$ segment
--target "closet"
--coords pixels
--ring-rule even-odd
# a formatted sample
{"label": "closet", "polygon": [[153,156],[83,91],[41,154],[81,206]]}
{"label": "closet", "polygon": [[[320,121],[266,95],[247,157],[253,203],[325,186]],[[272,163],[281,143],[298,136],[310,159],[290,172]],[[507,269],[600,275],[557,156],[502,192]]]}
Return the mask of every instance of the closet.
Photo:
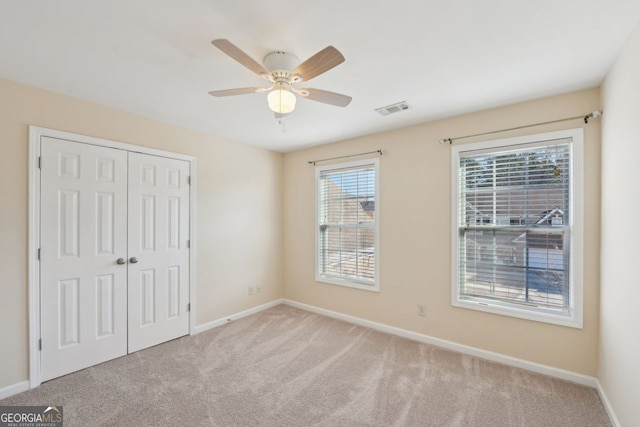
{"label": "closet", "polygon": [[40,295],[41,377],[44,381],[185,335],[189,333],[189,276],[190,163],[184,160],[51,137],[41,136],[40,141],[40,252]]}

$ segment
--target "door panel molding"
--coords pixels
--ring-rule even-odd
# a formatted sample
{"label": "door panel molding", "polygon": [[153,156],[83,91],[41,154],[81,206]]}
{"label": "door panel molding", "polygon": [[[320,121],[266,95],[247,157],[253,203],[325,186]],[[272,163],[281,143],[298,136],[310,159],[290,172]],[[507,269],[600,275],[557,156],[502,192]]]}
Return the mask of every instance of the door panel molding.
{"label": "door panel molding", "polygon": [[[40,246],[41,250],[40,271],[40,319],[42,344],[41,357],[41,380],[47,380],[124,355],[127,351],[126,313],[127,307],[127,285],[126,266],[116,262],[116,258],[126,256],[128,163],[126,151],[65,140],[42,137],[40,147],[41,151]],[[113,279],[113,334],[97,337],[99,311],[97,304],[100,289],[95,286],[98,276],[110,275]],[[98,180],[99,157],[113,159],[114,168],[113,181]],[[110,210],[111,234],[114,238],[103,240],[103,226],[100,216]],[[112,194],[111,202],[100,203],[100,194]],[[106,255],[97,249],[104,243],[111,247]]]}
{"label": "door panel molding", "polygon": [[[115,141],[34,126],[29,126],[28,184],[29,191],[28,230],[28,284],[29,330],[29,384],[31,389],[40,385],[42,380],[40,342],[41,334],[40,307],[40,256],[39,251],[41,247],[40,236],[40,200],[41,196],[39,163],[41,155],[41,140],[46,137],[117,149],[125,151],[146,154],[189,162],[190,185],[188,238],[189,242],[189,290],[188,294],[190,302],[189,323],[189,334],[195,334],[196,306],[196,184],[196,159],[192,156]],[[97,335],[110,333],[110,324],[113,320],[109,315],[109,289],[106,280],[100,284],[102,291],[100,304],[103,311],[101,316],[100,329],[95,331]],[[74,166],[74,159],[61,156],[58,160],[60,173],[70,180],[76,179],[78,165]],[[97,181],[111,181],[113,176],[113,165],[103,159],[97,159]],[[111,237],[108,230],[109,214],[108,205],[103,205],[105,226],[101,248],[93,248],[97,252],[109,252],[110,246],[108,241]],[[169,182],[175,182],[174,176],[168,176]],[[68,236],[73,237],[72,233]]]}
{"label": "door panel molding", "polygon": [[[189,327],[188,301],[189,266],[188,227],[189,191],[187,180],[189,173],[189,163],[181,160],[170,159],[138,153],[128,153],[129,178],[128,189],[128,256],[139,259],[137,263],[128,263],[128,302],[129,306],[128,347],[130,353],[180,337],[188,333]],[[172,176],[178,177],[180,181],[171,181]]]}

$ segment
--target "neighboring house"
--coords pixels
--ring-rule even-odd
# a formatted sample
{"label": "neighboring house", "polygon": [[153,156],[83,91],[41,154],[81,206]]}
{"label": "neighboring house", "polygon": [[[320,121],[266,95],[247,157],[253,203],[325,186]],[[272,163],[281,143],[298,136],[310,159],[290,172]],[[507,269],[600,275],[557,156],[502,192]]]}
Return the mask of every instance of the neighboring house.
{"label": "neighboring house", "polygon": [[541,213],[541,217],[536,223],[536,225],[542,225],[542,224],[555,226],[559,226],[563,224],[564,215],[564,211],[557,206],[552,209]]}
{"label": "neighboring house", "polygon": [[[486,294],[499,297],[503,293],[513,298],[514,293],[519,293],[523,300],[540,299],[550,302],[556,301],[559,303],[569,295],[562,295],[561,286],[564,279],[564,271],[568,261],[565,257],[563,233],[537,233],[530,230],[521,231],[517,228],[510,230],[499,227],[503,225],[530,225],[547,229],[562,226],[564,220],[565,212],[558,206],[542,211],[536,218],[529,218],[525,215],[504,216],[492,215],[467,202],[467,220],[470,226],[481,226],[478,230],[467,234],[466,248],[467,266],[467,280],[476,283],[476,290],[486,288]],[[492,276],[501,279],[492,281]],[[517,211],[511,206],[512,213]]]}
{"label": "neighboring house", "polygon": [[[327,267],[327,272],[333,272],[337,275],[348,275],[358,278],[357,271],[360,275],[359,278],[373,280],[375,268],[374,245],[374,228],[336,227],[324,228],[324,246],[326,250],[325,260]],[[327,188],[325,190],[331,197],[326,214],[326,218],[320,223],[333,225],[348,224],[374,224],[375,204],[373,197],[364,196],[358,197],[346,192],[330,179],[326,181]]]}

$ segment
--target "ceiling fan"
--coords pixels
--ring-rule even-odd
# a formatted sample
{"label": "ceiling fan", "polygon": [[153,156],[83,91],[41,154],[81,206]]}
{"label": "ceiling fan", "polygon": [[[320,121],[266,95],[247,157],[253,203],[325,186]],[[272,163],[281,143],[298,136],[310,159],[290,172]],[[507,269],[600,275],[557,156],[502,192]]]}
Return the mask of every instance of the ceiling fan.
{"label": "ceiling fan", "polygon": [[210,42],[216,47],[255,73],[263,77],[272,84],[268,87],[251,87],[212,91],[208,93],[213,96],[220,97],[265,92],[269,91],[267,98],[269,107],[275,114],[276,118],[281,118],[294,110],[296,102],[296,94],[311,100],[340,107],[345,107],[351,102],[352,98],[342,94],[311,88],[296,88],[296,84],[308,81],[344,62],[346,58],[335,48],[330,45],[302,63],[294,55],[280,51],[271,52],[263,59],[264,67],[236,46],[226,39],[217,39]]}

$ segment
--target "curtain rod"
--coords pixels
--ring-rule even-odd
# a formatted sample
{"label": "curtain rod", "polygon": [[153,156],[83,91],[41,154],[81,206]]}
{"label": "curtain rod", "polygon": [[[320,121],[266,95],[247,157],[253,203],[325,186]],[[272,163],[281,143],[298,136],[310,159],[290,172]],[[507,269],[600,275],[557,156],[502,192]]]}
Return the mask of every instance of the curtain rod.
{"label": "curtain rod", "polygon": [[377,149],[379,150],[368,152],[355,154],[342,156],[335,157],[315,160],[307,161],[308,164],[313,164],[314,166],[317,162],[321,162],[339,159],[352,157],[365,155],[367,154],[371,154],[378,153],[379,155],[383,155],[384,151],[383,149]]}
{"label": "curtain rod", "polygon": [[458,140],[487,135],[521,129],[543,125],[575,120],[579,119],[583,119],[585,124],[588,124],[590,118],[597,118],[602,115],[602,111],[597,110],[583,116],[578,116],[549,121],[526,125],[510,128],[487,132],[470,135],[463,136],[452,138],[444,138],[439,140],[439,144],[447,144],[452,145],[454,140]]}

